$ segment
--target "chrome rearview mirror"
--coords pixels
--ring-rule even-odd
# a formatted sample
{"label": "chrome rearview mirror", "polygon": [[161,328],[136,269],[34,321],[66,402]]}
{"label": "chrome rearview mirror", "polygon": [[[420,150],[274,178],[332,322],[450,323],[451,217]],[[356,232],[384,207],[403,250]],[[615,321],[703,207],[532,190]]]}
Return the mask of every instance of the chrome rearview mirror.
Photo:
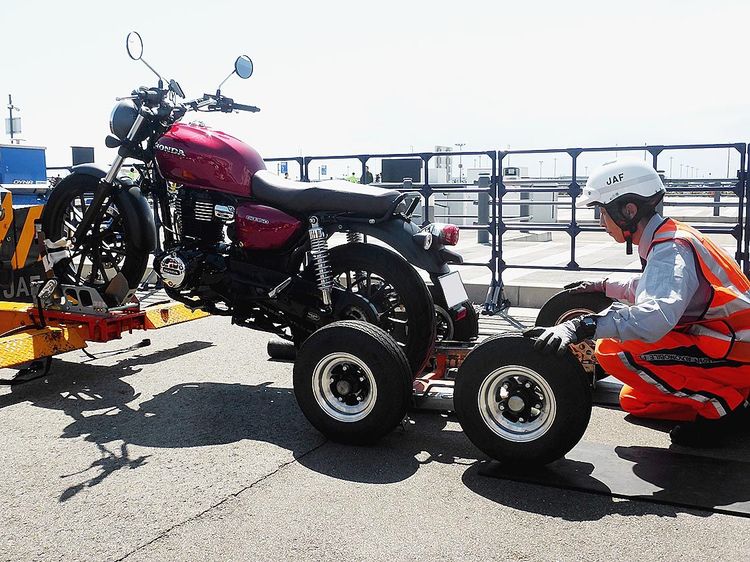
{"label": "chrome rearview mirror", "polygon": [[143,50],[143,44],[141,36],[138,32],[132,31],[126,36],[126,46],[127,52],[131,59],[135,60],[139,60],[147,66],[159,79],[159,88],[163,88],[163,79],[161,75],[142,58]]}
{"label": "chrome rearview mirror", "polygon": [[221,95],[221,88],[225,82],[235,74],[236,74],[243,79],[249,78],[253,72],[253,64],[251,59],[246,55],[241,55],[236,59],[233,72],[228,75],[218,86],[216,96]]}
{"label": "chrome rearview mirror", "polygon": [[251,59],[246,55],[241,55],[236,59],[235,64],[235,71],[238,76],[243,79],[247,79],[252,75],[253,71],[253,64]]}
{"label": "chrome rearview mirror", "polygon": [[133,31],[128,34],[126,40],[126,46],[127,52],[131,59],[135,60],[139,60],[142,58],[143,50],[143,44],[142,39],[138,32]]}

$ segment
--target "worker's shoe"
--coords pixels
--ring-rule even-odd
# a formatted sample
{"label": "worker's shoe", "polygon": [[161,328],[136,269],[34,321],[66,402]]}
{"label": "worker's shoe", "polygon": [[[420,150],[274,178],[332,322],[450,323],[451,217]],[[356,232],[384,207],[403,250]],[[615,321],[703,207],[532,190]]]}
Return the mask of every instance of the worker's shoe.
{"label": "worker's shoe", "polygon": [[718,419],[709,419],[698,416],[695,421],[682,423],[674,427],[669,433],[672,443],[681,446],[697,448],[709,448],[722,446],[726,437],[750,430],[750,404],[746,400],[739,407]]}

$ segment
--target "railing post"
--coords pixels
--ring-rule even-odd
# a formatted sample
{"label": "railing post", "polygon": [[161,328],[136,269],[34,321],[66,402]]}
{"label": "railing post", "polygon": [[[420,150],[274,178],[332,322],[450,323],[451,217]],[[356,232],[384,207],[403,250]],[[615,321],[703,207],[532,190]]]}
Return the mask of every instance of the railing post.
{"label": "railing post", "polygon": [[[720,203],[721,199],[721,192],[719,191],[715,191],[714,193],[714,197],[713,199],[714,203]],[[714,205],[713,208],[713,216],[716,217],[720,216],[720,205]]]}
{"label": "railing post", "polygon": [[[478,196],[477,206],[478,220],[476,224],[481,225],[489,225],[490,221],[489,213],[490,209],[490,198],[489,193],[479,193]],[[489,232],[487,229],[477,230],[477,243],[487,243],[489,240]],[[481,189],[488,189],[490,186],[490,178],[485,176],[479,177],[478,186]]]}

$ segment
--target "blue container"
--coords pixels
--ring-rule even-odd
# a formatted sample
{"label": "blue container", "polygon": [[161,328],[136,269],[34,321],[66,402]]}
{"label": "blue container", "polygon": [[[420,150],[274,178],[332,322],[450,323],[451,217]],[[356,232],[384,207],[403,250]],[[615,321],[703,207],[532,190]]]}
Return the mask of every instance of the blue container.
{"label": "blue container", "polygon": [[27,184],[46,183],[46,156],[44,147],[34,147],[18,145],[0,145],[0,184]]}
{"label": "blue container", "polygon": [[13,195],[13,207],[43,204],[46,200],[49,189],[47,177],[45,148],[19,145],[0,145],[0,185],[10,190]]}

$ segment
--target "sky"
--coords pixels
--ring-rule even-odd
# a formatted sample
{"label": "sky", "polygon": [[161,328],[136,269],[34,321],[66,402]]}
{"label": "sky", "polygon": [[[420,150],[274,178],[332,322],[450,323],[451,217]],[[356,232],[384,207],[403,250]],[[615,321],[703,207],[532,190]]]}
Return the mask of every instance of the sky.
{"label": "sky", "polygon": [[[46,146],[48,165],[69,165],[71,145],[95,146],[97,162],[108,164],[115,156],[103,144],[114,99],[141,85],[155,85],[156,77],[142,64],[128,58],[125,48],[126,33],[136,29],[144,39],[144,58],[165,77],[178,80],[189,98],[211,91],[232,71],[234,59],[243,53],[253,58],[255,73],[249,80],[230,79],[221,90],[236,101],[261,107],[261,114],[200,115],[201,120],[247,142],[265,157],[417,151],[464,143],[463,150],[523,149],[580,146],[747,142],[750,138],[747,92],[750,85],[744,57],[750,1],[637,0],[621,1],[467,0],[456,2],[409,0],[288,2],[231,2],[223,0],[140,3],[121,2],[4,0],[0,5],[0,95],[5,103],[10,92],[24,122],[21,136],[30,144]],[[727,150],[671,153],[673,161],[661,160],[660,168],[683,166],[684,173],[726,175]],[[543,175],[566,173],[570,162],[563,156],[516,158],[537,174],[541,158]],[[730,150],[731,170],[737,167],[737,153]],[[599,155],[588,162],[593,166],[609,155]]]}

